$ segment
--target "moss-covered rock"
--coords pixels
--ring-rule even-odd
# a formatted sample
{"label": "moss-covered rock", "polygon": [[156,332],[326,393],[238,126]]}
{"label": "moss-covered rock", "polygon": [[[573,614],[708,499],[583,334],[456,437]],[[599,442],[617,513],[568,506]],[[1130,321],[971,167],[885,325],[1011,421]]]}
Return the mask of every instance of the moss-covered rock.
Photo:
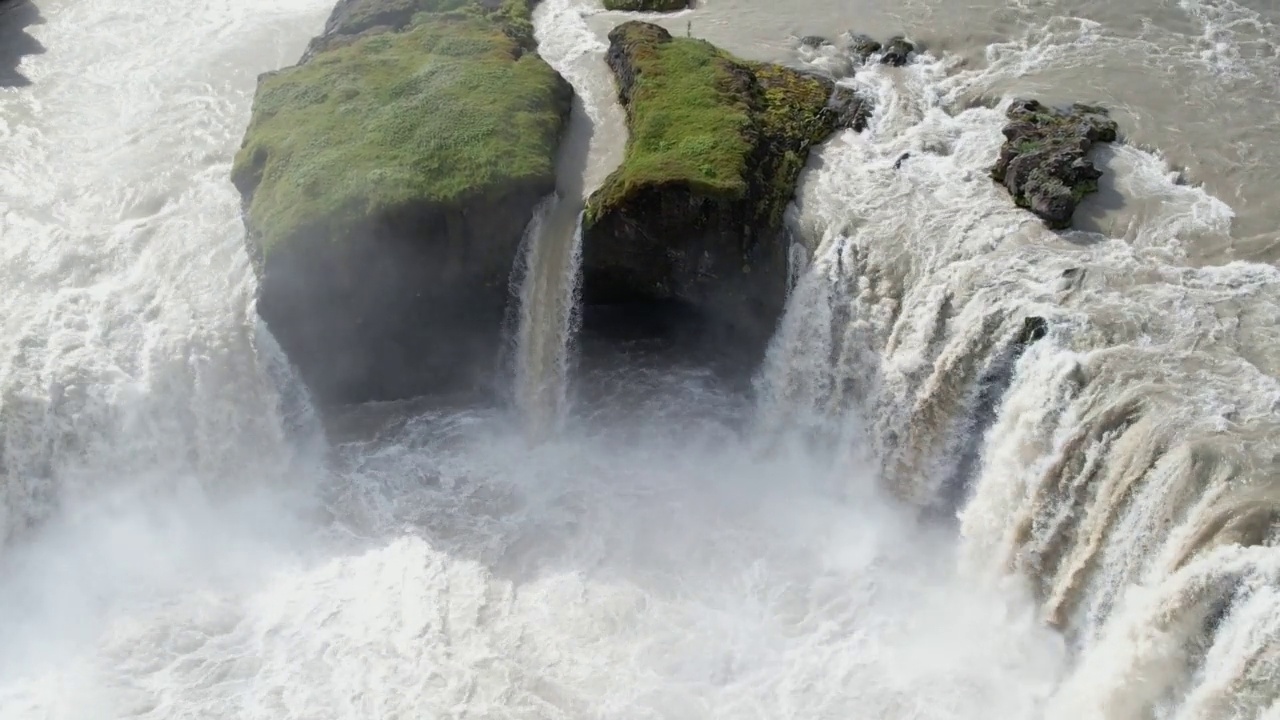
{"label": "moss-covered rock", "polygon": [[570,86],[533,52],[528,7],[522,0],[486,5],[468,0],[343,0],[335,9],[321,39],[313,43],[299,65],[261,77],[249,127],[231,175],[244,197],[249,248],[260,276],[259,312],[314,392],[324,401],[339,402],[405,397],[470,383],[491,371],[512,262],[524,228],[538,199],[554,190],[554,158],[573,95]]}
{"label": "moss-covered rock", "polygon": [[628,22],[612,30],[607,60],[615,75],[630,131],[623,162],[589,199],[585,215],[583,268],[584,300],[594,304],[679,301],[698,311],[715,325],[754,340],[767,339],[780,313],[786,289],[788,244],[783,237],[782,218],[811,148],[843,125],[856,125],[866,117],[857,98],[826,79],[777,65],[742,61],[702,40],[672,37],[665,29],[648,23]]}
{"label": "moss-covered rock", "polygon": [[672,12],[689,8],[691,4],[690,0],[603,0],[604,9],[615,11],[658,12]]}
{"label": "moss-covered rock", "polygon": [[1016,203],[1041,217],[1050,228],[1059,229],[1068,227],[1076,207],[1086,194],[1097,191],[1097,182],[1102,174],[1086,156],[1094,143],[1115,141],[1118,128],[1105,109],[1077,104],[1064,112],[1049,108],[1034,100],[1016,100],[1007,111],[1009,122],[1002,131],[1006,139],[991,175],[1009,191]]}

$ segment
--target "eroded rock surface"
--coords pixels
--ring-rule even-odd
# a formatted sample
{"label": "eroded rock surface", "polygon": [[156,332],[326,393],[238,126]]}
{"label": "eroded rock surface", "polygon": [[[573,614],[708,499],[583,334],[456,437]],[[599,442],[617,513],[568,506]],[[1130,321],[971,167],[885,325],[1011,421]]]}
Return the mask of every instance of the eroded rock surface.
{"label": "eroded rock surface", "polygon": [[1016,203],[1037,215],[1052,229],[1068,228],[1077,205],[1084,196],[1097,190],[1097,181],[1103,175],[1086,156],[1094,143],[1115,141],[1117,134],[1117,125],[1103,108],[1076,103],[1066,110],[1051,109],[1035,100],[1016,100],[1007,111],[1009,122],[1002,131],[1006,139],[990,175],[1009,191]]}

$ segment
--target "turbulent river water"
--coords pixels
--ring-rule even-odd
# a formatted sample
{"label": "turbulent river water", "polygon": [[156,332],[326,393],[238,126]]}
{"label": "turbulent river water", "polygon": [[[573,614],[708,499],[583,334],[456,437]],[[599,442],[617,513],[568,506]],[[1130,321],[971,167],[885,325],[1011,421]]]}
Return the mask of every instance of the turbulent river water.
{"label": "turbulent river water", "polygon": [[[878,100],[869,130],[835,137],[810,160],[792,215],[796,283],[751,399],[725,390],[697,363],[653,364],[628,355],[569,362],[580,200],[619,160],[625,130],[603,57],[607,29],[625,17],[584,0],[543,0],[535,17],[542,52],[580,95],[559,190],[531,227],[514,289],[515,401],[501,408],[365,407],[322,428],[255,309],[237,196],[227,179],[259,73],[292,63],[327,16],[332,0],[40,0],[0,5],[0,641],[0,718],[726,718],[1011,719],[1280,718],[1280,339],[1280,211],[1273,199],[1280,176],[1280,6],[1273,0],[1047,0],[940,2],[710,0],[659,21],[746,55],[828,71]],[[1113,106],[1125,140],[1095,153],[1107,176],[1067,234],[1048,233],[987,178],[1007,101],[1017,94]],[[906,68],[851,68],[827,51],[801,48],[797,36],[851,31],[916,38],[926,50]],[[1030,316],[1046,320],[1046,336],[1019,354],[1018,337]]]}

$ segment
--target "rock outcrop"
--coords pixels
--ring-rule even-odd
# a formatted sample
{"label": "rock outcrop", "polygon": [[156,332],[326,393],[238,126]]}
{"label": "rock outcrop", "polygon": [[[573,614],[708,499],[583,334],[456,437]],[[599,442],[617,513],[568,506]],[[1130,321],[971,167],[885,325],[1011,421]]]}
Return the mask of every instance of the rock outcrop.
{"label": "rock outcrop", "polygon": [[1086,194],[1097,191],[1097,181],[1103,175],[1086,156],[1095,142],[1113,142],[1117,136],[1117,125],[1103,108],[1077,104],[1065,111],[1051,109],[1034,100],[1016,100],[1007,111],[1009,122],[1003,130],[1005,141],[990,176],[1009,191],[1018,206],[1028,209],[1041,218],[1050,228],[1061,229],[1069,226],[1076,207]]}
{"label": "rock outcrop", "polygon": [[781,221],[811,148],[839,128],[866,120],[858,97],[824,78],[781,66],[740,60],[702,40],[672,37],[663,27],[640,22],[628,22],[612,30],[607,60],[616,77],[619,96],[627,114],[630,135],[622,164],[589,199],[584,220],[583,299],[589,305],[679,304],[699,317],[707,338],[729,336],[747,345],[732,344],[752,364],[780,316],[786,293],[788,244]]}
{"label": "rock outcrop", "polygon": [[402,398],[485,386],[493,375],[510,270],[524,229],[538,201],[554,190],[554,157],[572,103],[572,88],[535,53],[527,0],[482,3],[471,0],[342,0],[298,66],[261,76],[247,133],[231,175],[244,198],[248,247],[261,283],[257,309],[316,397],[325,404]]}
{"label": "rock outcrop", "polygon": [[691,0],[603,0],[603,5],[606,10],[619,11],[650,12],[673,12],[691,7]]}
{"label": "rock outcrop", "polygon": [[848,37],[845,46],[848,53],[859,63],[864,63],[874,54],[882,50],[882,44],[869,36],[861,33],[851,33]]}
{"label": "rock outcrop", "polygon": [[915,45],[904,38],[905,37],[897,36],[890,39],[883,49],[880,62],[894,66],[904,66],[909,60],[910,56],[915,50]]}

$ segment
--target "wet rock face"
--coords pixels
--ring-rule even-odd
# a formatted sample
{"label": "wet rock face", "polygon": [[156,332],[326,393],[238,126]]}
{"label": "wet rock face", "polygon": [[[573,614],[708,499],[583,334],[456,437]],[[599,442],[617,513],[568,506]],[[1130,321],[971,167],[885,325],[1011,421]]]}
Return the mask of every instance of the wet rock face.
{"label": "wet rock face", "polygon": [[1086,156],[1094,143],[1115,141],[1117,134],[1117,125],[1103,108],[1077,104],[1064,111],[1052,109],[1034,100],[1016,100],[1007,111],[1008,122],[1003,131],[1005,142],[990,175],[1009,191],[1016,203],[1037,215],[1052,229],[1061,229],[1069,226],[1076,207],[1086,194],[1097,191],[1097,181],[1103,175]]}
{"label": "wet rock face", "polygon": [[867,35],[859,33],[855,33],[850,35],[845,49],[860,63],[865,63],[872,55],[881,51],[883,47],[881,43]]}
{"label": "wet rock face", "polygon": [[[702,40],[672,37],[663,27],[631,21],[612,30],[606,59],[616,78],[619,97],[627,113],[630,133],[624,161],[588,201],[584,222],[583,297],[587,306],[680,306],[697,318],[698,333],[739,355],[746,366],[757,362],[782,310],[786,292],[788,244],[781,219],[812,147],[838,129],[865,124],[867,108],[853,92],[839,88],[829,79],[782,66],[741,60]],[[593,332],[588,319],[583,331]]]}
{"label": "wet rock face", "polygon": [[881,57],[881,63],[888,64],[894,66],[903,66],[908,62],[910,54],[915,51],[915,46],[900,35],[889,40]]}
{"label": "wet rock face", "polygon": [[232,169],[232,181],[243,196],[246,244],[259,280],[257,310],[321,406],[490,390],[500,348],[508,279],[525,228],[539,200],[555,189],[554,159],[572,102],[572,87],[534,53],[529,7],[515,0],[342,0],[299,65],[261,76],[249,127]]}

